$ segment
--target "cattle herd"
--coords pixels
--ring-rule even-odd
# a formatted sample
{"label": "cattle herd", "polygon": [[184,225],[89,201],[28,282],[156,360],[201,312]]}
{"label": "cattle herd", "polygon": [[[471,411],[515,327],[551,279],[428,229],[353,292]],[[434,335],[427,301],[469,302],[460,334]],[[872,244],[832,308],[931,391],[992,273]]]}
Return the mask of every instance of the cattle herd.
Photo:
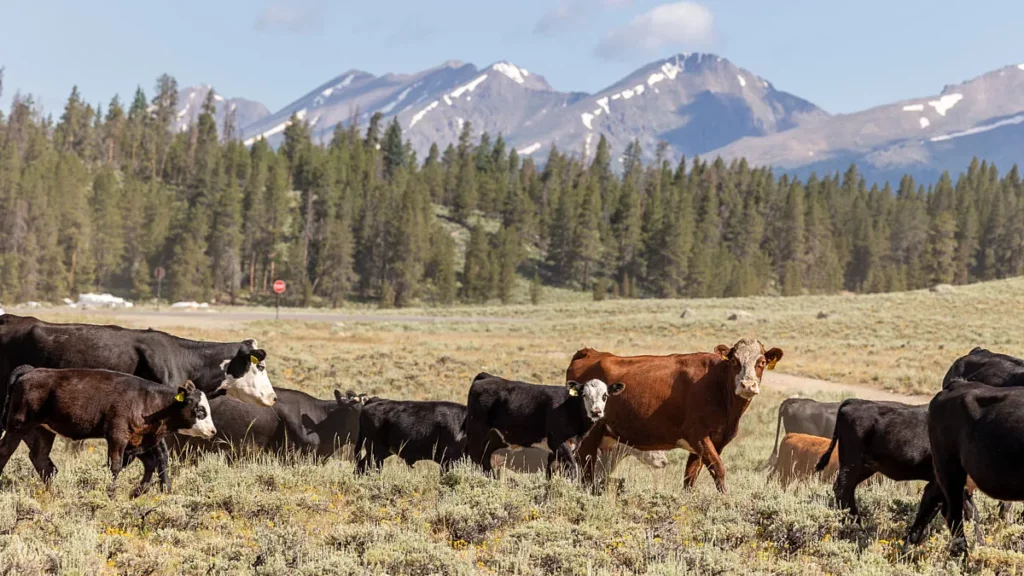
{"label": "cattle herd", "polygon": [[[106,439],[113,497],[118,473],[136,458],[144,465],[143,477],[131,497],[145,493],[156,474],[164,491],[171,489],[167,463],[171,452],[181,459],[202,451],[253,449],[282,454],[297,452],[325,458],[343,448],[355,457],[358,475],[377,469],[393,454],[411,465],[424,459],[439,463],[443,471],[465,458],[494,476],[510,452],[535,448],[547,453],[547,476],[558,470],[594,488],[602,486],[623,456],[633,455],[652,468],[665,467],[667,451],[680,447],[689,453],[683,484],[691,488],[702,468],[707,468],[721,494],[728,493],[722,450],[737,435],[740,419],[759,390],[764,370],[773,369],[784,353],[750,337],[704,352],[655,356],[621,356],[586,348],[572,355],[563,386],[543,386],[480,373],[469,384],[467,403],[394,400],[335,390],[333,399],[322,400],[299,391],[272,387],[266,368],[267,355],[254,338],[230,344],[187,340],[163,332],[102,325],[49,323],[30,317],[0,314],[0,394],[2,398],[0,472],[23,441],[35,471],[47,482],[58,472],[50,456],[57,434],[73,441]],[[967,554],[962,519],[977,517],[972,495],[976,489],[1000,501],[1003,518],[1009,520],[1010,503],[1024,497],[1024,360],[978,348],[953,362],[932,402],[920,406],[852,399],[837,404],[792,397],[780,404],[775,445],[764,466],[785,485],[818,472],[834,481],[835,502],[859,520],[855,487],[880,475],[898,481],[925,480],[918,512],[906,538],[909,544],[920,543],[937,513],[942,513],[952,536],[951,553]]]}

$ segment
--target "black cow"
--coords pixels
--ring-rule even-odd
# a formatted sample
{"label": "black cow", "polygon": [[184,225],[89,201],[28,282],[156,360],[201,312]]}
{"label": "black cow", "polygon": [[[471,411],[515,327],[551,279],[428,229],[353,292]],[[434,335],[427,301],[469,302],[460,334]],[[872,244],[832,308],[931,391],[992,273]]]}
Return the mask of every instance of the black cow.
{"label": "black cow", "polygon": [[967,380],[997,387],[1024,386],[1024,360],[1004,354],[992,352],[986,349],[976,347],[967,354],[955,360],[948,370],[943,380],[943,389],[947,389],[953,381]]}
{"label": "black cow", "polygon": [[362,474],[370,466],[379,469],[385,459],[391,455],[398,455],[410,466],[421,460],[431,460],[441,465],[443,471],[447,470],[463,456],[466,441],[464,426],[466,407],[458,403],[439,401],[403,401],[374,398],[366,399],[359,416],[359,431],[355,448],[357,455],[356,472]]}
{"label": "black cow", "polygon": [[[942,502],[941,491],[935,482],[931,448],[928,439],[928,405],[911,405],[895,402],[879,402],[860,399],[849,399],[842,402],[839,408],[832,441],[815,468],[819,472],[825,469],[838,441],[839,449],[839,471],[834,484],[834,494],[840,508],[848,509],[854,517],[859,517],[855,496],[856,487],[876,472],[896,481],[918,480],[927,482],[917,516],[909,531],[907,542],[917,544],[925,537],[929,524],[941,507],[944,516],[949,516]],[[969,517],[976,517],[976,511],[971,494],[965,493],[963,499]]]}
{"label": "black cow", "polygon": [[963,516],[961,512],[965,485],[971,480],[984,494],[1002,501],[1024,501],[1024,390],[1017,388],[998,388],[975,382],[952,380],[928,405],[928,435],[932,448],[936,481],[941,490],[945,506],[950,512],[946,518],[952,538],[950,550],[953,555],[966,555],[967,545],[963,532]]}
{"label": "black cow", "polygon": [[322,400],[300,391],[284,388],[276,388],[277,400],[273,407],[258,406],[222,396],[210,402],[217,434],[213,439],[208,440],[176,434],[167,438],[168,446],[179,455],[192,451],[221,450],[233,452],[248,449],[284,454],[295,451],[324,458],[331,456],[339,448],[354,445],[359,429],[360,397],[350,392],[345,396],[335,389],[333,400]]}
{"label": "black cow", "polygon": [[[160,331],[128,329],[116,326],[84,324],[53,324],[33,318],[7,314],[0,316],[0,392],[0,399],[5,398],[7,385],[12,370],[18,365],[29,364],[37,367],[61,368],[105,369],[130,374],[147,380],[176,386],[189,379],[210,399],[225,394],[244,401],[270,406],[275,402],[274,392],[266,371],[266,352],[258,348],[255,338],[235,343],[203,342],[179,338]],[[57,471],[52,461],[41,455],[50,448],[41,442],[37,433],[33,432],[25,436],[33,464],[41,477]],[[165,489],[170,489],[166,469],[162,467],[159,471],[161,483]],[[161,451],[160,461],[166,461],[167,445],[162,441],[154,448]],[[126,454],[126,466],[134,456]]]}
{"label": "black cow", "polygon": [[[125,453],[138,453],[145,466],[143,478],[132,494],[134,498],[145,492],[152,480],[153,473],[162,463],[154,461],[161,453],[153,449],[163,437],[174,431],[202,437],[212,437],[216,431],[210,416],[210,407],[205,394],[188,381],[178,388],[107,370],[34,368],[22,365],[11,372],[3,415],[6,431],[0,443],[0,474],[23,438],[32,433],[37,434],[43,447],[40,457],[48,459],[56,434],[76,440],[105,438],[108,448],[109,465],[113,476],[108,492],[113,495]],[[42,475],[47,483],[56,472],[56,467]]]}
{"label": "black cow", "polygon": [[564,386],[547,386],[514,381],[480,372],[474,379],[468,395],[466,422],[467,448],[471,460],[482,467],[485,472],[492,473],[492,454],[499,449],[535,447],[549,452],[547,474],[551,476],[554,462],[566,460],[574,461],[573,447],[562,445],[585,434],[603,414],[608,395],[619,394],[625,387],[620,383],[609,385],[595,378],[584,385],[571,380]]}
{"label": "black cow", "polygon": [[778,457],[779,438],[784,423],[786,433],[798,433],[827,438],[831,438],[834,432],[837,412],[840,406],[840,402],[819,402],[812,399],[794,397],[785,399],[780,405],[778,411],[777,430],[772,452],[769,457],[758,469],[764,469],[776,464]]}
{"label": "black cow", "polygon": [[[943,389],[947,389],[953,381],[966,380],[996,387],[1024,387],[1024,360],[1016,357],[1000,353],[995,353],[980,347],[975,347],[968,354],[957,359],[948,370],[943,380]],[[1000,502],[1000,517],[1008,523],[1012,518],[1012,502]]]}

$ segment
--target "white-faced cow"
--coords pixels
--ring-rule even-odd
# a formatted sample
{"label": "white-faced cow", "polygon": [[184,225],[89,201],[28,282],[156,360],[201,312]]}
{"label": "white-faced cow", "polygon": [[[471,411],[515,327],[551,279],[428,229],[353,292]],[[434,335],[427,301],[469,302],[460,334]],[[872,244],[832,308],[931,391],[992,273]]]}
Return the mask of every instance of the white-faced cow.
{"label": "white-faced cow", "polygon": [[[166,462],[155,461],[161,454],[153,448],[167,435],[173,432],[207,438],[211,437],[217,432],[210,417],[210,407],[206,396],[189,381],[177,388],[118,372],[86,369],[51,369],[22,366],[13,371],[8,384],[8,392],[3,416],[6,432],[0,443],[0,474],[21,441],[29,434],[37,434],[43,447],[40,456],[48,459],[56,434],[75,440],[104,438],[108,446],[109,466],[113,476],[108,492],[113,495],[125,453],[137,453],[145,466],[143,478],[132,494],[134,498],[145,492],[152,480],[153,472]],[[49,482],[56,468],[42,478]]]}
{"label": "white-faced cow", "polygon": [[492,473],[492,455],[498,450],[510,448],[539,448],[549,453],[547,471],[549,477],[555,462],[573,461],[572,446],[562,446],[580,437],[603,415],[608,397],[622,392],[624,385],[618,383],[610,385],[596,378],[581,382],[571,381],[564,386],[546,386],[510,380],[481,372],[473,379],[468,396],[466,421],[467,449],[471,460],[482,467],[485,472]]}
{"label": "white-faced cow", "polygon": [[591,349],[581,349],[574,355],[566,372],[566,381],[586,381],[595,378],[608,382],[625,383],[625,392],[608,399],[604,416],[584,437],[577,451],[584,469],[583,480],[594,481],[600,451],[614,448],[615,444],[625,444],[639,450],[669,450],[679,447],[691,452],[686,468],[684,485],[689,488],[695,482],[702,464],[709,469],[719,490],[726,493],[725,468],[719,453],[737,435],[739,421],[752,399],[759,394],[763,371],[774,367],[784,354],[780,348],[766,349],[758,339],[744,338],[732,346],[719,345],[713,353],[678,354],[663,356],[620,356]]}
{"label": "white-faced cow", "polygon": [[[4,398],[11,371],[17,366],[27,364],[42,368],[73,368],[113,370],[170,386],[178,386],[188,379],[209,398],[225,395],[250,403],[271,406],[277,401],[266,370],[266,352],[258,348],[255,339],[232,343],[204,342],[180,338],[160,331],[128,329],[116,326],[83,324],[55,324],[28,317],[7,314],[0,317],[0,395]],[[47,447],[40,443],[36,432],[24,436],[33,464],[40,476],[56,472],[51,460],[40,455]],[[161,482],[167,490],[170,484],[164,468],[159,471]],[[162,441],[155,447],[162,452],[161,460],[166,460],[166,444]],[[134,457],[128,454],[125,465]]]}
{"label": "white-faced cow", "polygon": [[179,455],[192,451],[200,452],[211,450],[227,451],[232,454],[253,449],[282,455],[294,452],[327,458],[340,449],[354,446],[359,430],[359,415],[364,397],[349,392],[346,396],[335,390],[333,399],[322,400],[300,391],[276,387],[277,401],[271,408],[242,402],[225,396],[210,401],[217,433],[213,439],[202,439],[175,434],[167,438],[168,447]]}

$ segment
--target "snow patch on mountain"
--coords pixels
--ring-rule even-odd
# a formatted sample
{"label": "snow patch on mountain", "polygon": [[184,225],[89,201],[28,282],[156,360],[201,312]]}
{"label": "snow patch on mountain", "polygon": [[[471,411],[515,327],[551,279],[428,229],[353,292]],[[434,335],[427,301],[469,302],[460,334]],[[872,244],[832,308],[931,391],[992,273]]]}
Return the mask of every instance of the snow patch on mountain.
{"label": "snow patch on mountain", "polygon": [[743,77],[742,75],[737,75],[737,78],[739,82],[742,87],[746,87],[746,81]]}
{"label": "snow patch on mountain", "polygon": [[389,114],[399,104],[406,98],[411,91],[416,85],[414,85],[409,87],[404,90],[398,95],[396,99],[390,102],[379,110],[382,114]]}
{"label": "snow patch on mountain", "polygon": [[940,116],[945,116],[947,112],[955,106],[959,101],[963,99],[963,95],[959,93],[954,93],[941,96],[938,100],[929,101],[928,105],[932,106]]}
{"label": "snow patch on mountain", "polygon": [[930,126],[930,121],[925,117],[920,117],[919,120],[920,125],[922,129],[924,129]]}
{"label": "snow patch on mountain", "polygon": [[1024,121],[1024,113],[1010,118],[1005,119],[989,124],[975,127],[965,130],[948,134],[937,136],[930,139],[931,142],[939,142],[951,140],[957,138],[983,133],[1005,126],[1020,124]]}
{"label": "snow patch on mountain", "polygon": [[911,112],[920,112],[924,110],[924,104],[914,104],[910,105],[906,105],[901,110]]}
{"label": "snow patch on mountain", "polygon": [[439,101],[435,100],[429,105],[425,108],[419,112],[415,114],[411,120],[409,127],[410,129],[413,127],[426,116],[426,114],[435,108],[439,105]]}
{"label": "snow patch on mountain", "polygon": [[481,83],[487,78],[488,74],[483,74],[472,81],[458,88],[449,94],[450,96],[457,99],[461,97],[461,95],[467,92],[472,92]]}
{"label": "snow patch on mountain", "polygon": [[585,127],[589,130],[593,130],[592,122],[594,115],[588,112],[581,113],[581,120]]}
{"label": "snow patch on mountain", "polygon": [[521,85],[525,83],[525,77],[528,76],[528,72],[513,65],[507,62],[499,62],[492,65],[492,69],[503,74],[514,81]]}
{"label": "snow patch on mountain", "polygon": [[[248,138],[242,143],[246,146],[250,146],[261,138],[266,139],[284,131],[291,123],[290,119],[289,119],[256,136]],[[306,117],[307,111],[306,109],[301,109],[296,114],[297,119],[301,121]]]}

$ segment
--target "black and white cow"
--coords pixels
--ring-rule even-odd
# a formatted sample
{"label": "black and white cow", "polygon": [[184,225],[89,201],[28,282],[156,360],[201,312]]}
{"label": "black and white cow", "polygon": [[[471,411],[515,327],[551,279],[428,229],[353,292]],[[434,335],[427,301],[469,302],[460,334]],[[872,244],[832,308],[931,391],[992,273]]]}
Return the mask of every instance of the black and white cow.
{"label": "black and white cow", "polygon": [[[138,330],[106,325],[48,323],[35,318],[6,314],[0,317],[0,391],[0,398],[6,398],[9,376],[16,366],[27,364],[41,368],[66,368],[105,369],[133,375],[151,381],[176,387],[188,379],[210,399],[225,395],[247,402],[271,407],[277,399],[266,370],[266,352],[258,348],[255,338],[233,343],[218,343],[189,340],[154,330]],[[33,432],[25,436],[24,440],[33,455],[39,456],[44,446],[39,443],[38,435]],[[52,466],[52,461],[32,459],[40,477]],[[161,483],[169,487],[166,470],[160,469]],[[155,449],[161,450],[166,460],[166,445],[162,440]],[[131,461],[132,455],[126,455],[126,464]]]}
{"label": "black and white cow", "polygon": [[[210,417],[211,410],[206,395],[187,380],[178,388],[109,370],[35,368],[25,365],[14,369],[8,383],[9,390],[1,419],[7,430],[0,443],[0,473],[23,438],[32,433],[39,435],[42,452],[33,456],[33,461],[47,461],[56,435],[77,440],[105,438],[108,448],[109,464],[113,479],[108,490],[112,496],[125,453],[138,453],[145,467],[143,478],[132,494],[134,498],[145,492],[151,482],[154,471],[166,467],[166,461],[159,461],[162,454],[153,449],[165,436],[173,432],[210,438],[217,432]],[[48,482],[57,472],[53,466],[40,475]]]}
{"label": "black and white cow", "polygon": [[167,442],[172,451],[180,455],[191,451],[200,452],[212,450],[238,452],[251,449],[279,454],[295,452],[326,458],[343,448],[354,446],[359,430],[360,396],[352,393],[345,395],[335,389],[333,399],[322,400],[301,391],[276,387],[277,400],[273,407],[260,406],[225,397],[217,398],[210,402],[217,433],[213,439],[203,439],[177,434],[168,437]]}
{"label": "black and white cow", "polygon": [[928,404],[928,438],[932,448],[935,478],[949,513],[946,518],[952,538],[950,550],[953,555],[966,555],[967,545],[963,530],[964,487],[972,483],[985,494],[1001,501],[1024,501],[1024,391],[1018,387],[1000,388],[963,380],[952,380]]}
{"label": "black and white cow", "polygon": [[362,474],[371,466],[378,470],[388,456],[397,455],[410,466],[421,460],[431,460],[441,465],[443,471],[448,469],[463,456],[465,445],[464,423],[466,407],[457,403],[441,401],[403,401],[374,398],[366,399],[359,416],[359,432],[355,448],[357,452],[356,472]]}
{"label": "black and white cow", "polygon": [[473,380],[468,396],[466,422],[467,449],[470,459],[488,473],[493,471],[492,456],[497,450],[509,448],[538,448],[549,452],[547,470],[549,477],[556,461],[568,460],[574,463],[573,446],[562,446],[568,441],[573,441],[587,432],[595,422],[602,417],[608,396],[621,393],[625,386],[620,383],[609,385],[595,378],[583,384],[570,380],[565,386],[547,386],[514,381],[480,372]]}

